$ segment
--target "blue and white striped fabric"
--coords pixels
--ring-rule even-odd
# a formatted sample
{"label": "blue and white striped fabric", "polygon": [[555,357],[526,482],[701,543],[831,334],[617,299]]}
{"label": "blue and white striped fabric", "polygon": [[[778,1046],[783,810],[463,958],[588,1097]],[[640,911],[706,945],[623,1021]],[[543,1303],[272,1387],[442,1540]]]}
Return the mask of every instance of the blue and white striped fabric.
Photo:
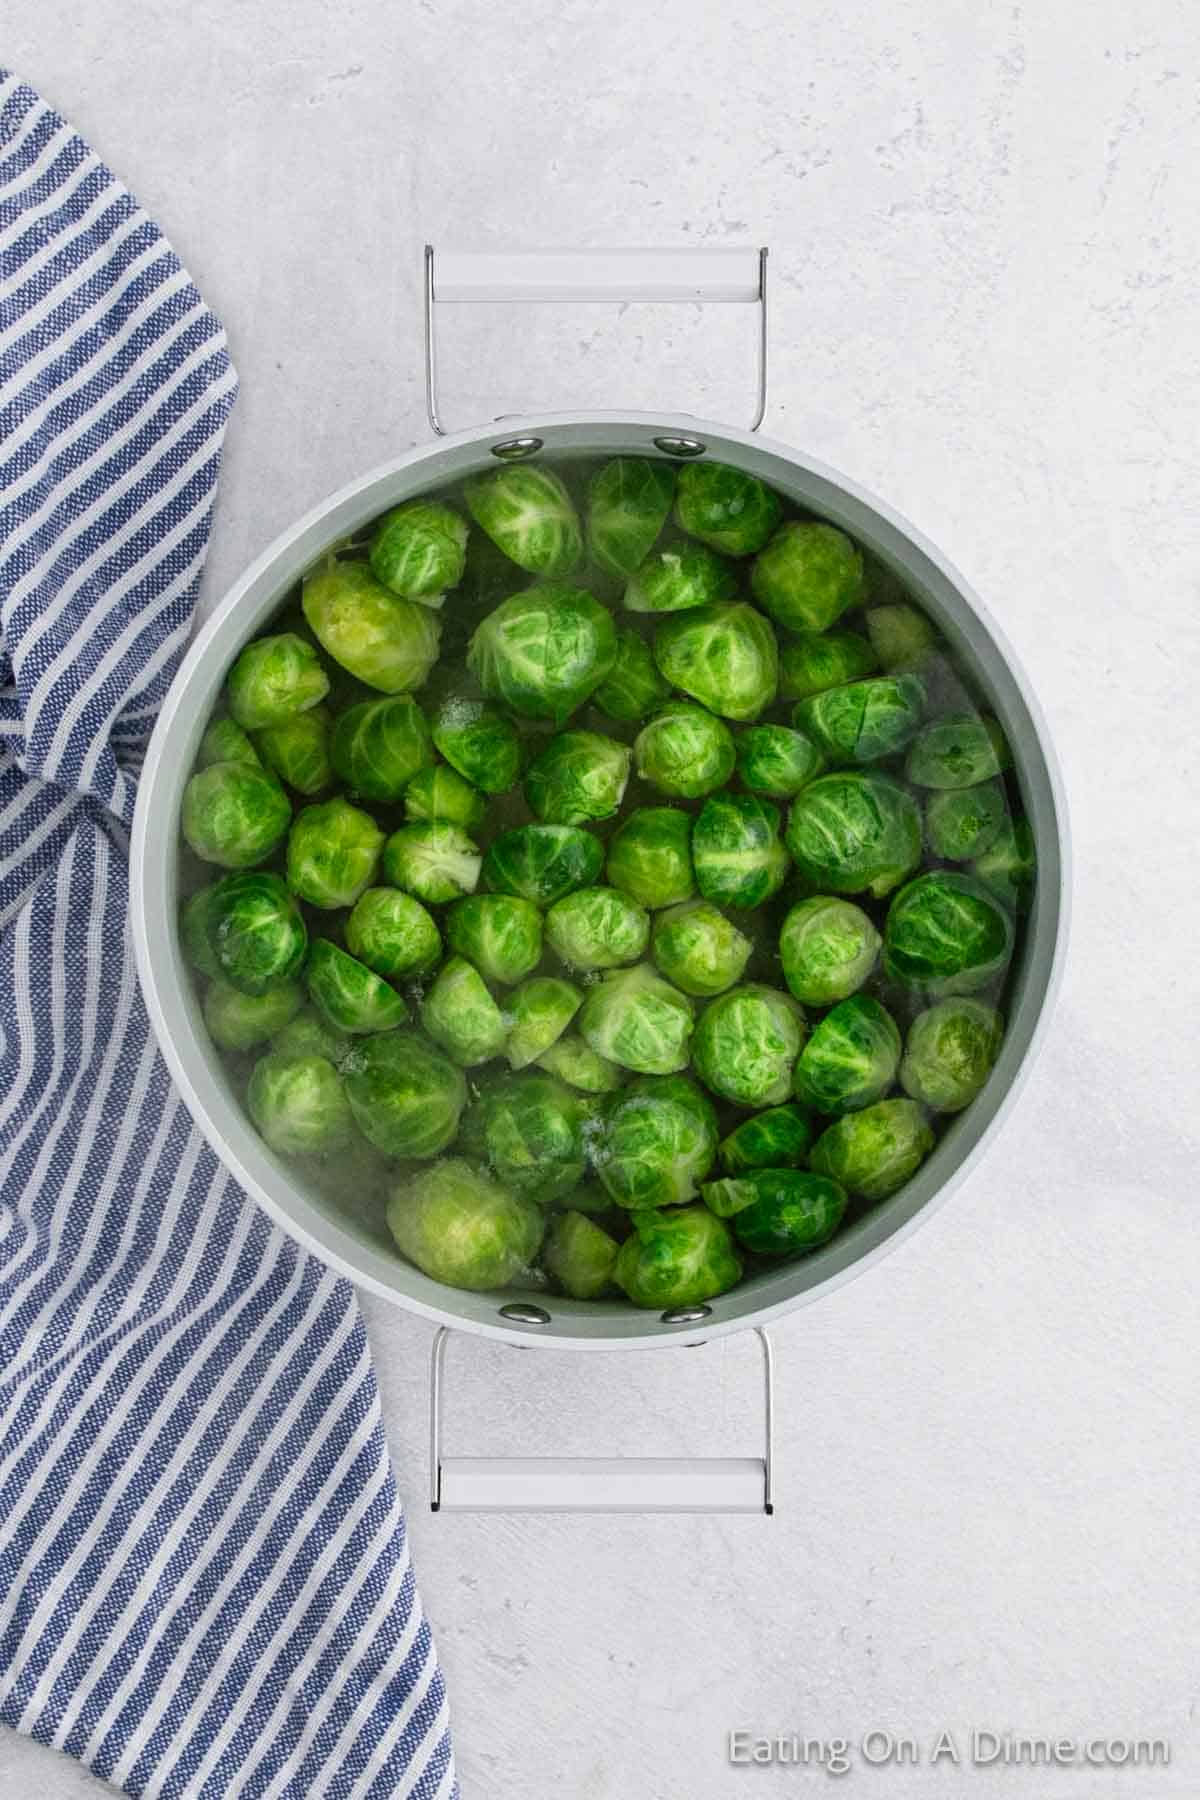
{"label": "blue and white striped fabric", "polygon": [[75,133],[27,85],[0,75],[0,1720],[68,1753],[133,1796],[448,1798],[456,1793],[443,1683],[415,1588],[365,1334],[352,1289],[298,1249],[242,1196],[193,1127],[154,1048],[128,949],[126,846],[138,768],[157,709],[184,648],[206,547],[223,437],[237,388],[223,332],[157,228]]}

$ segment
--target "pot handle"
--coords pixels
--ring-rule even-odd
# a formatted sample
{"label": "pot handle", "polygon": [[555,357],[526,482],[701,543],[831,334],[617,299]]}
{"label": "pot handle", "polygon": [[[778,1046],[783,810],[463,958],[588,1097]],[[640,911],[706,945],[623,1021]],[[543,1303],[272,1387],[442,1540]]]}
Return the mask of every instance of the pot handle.
{"label": "pot handle", "polygon": [[445,436],[438,400],[435,312],[440,304],[462,304],[631,302],[758,305],[759,313],[756,407],[749,429],[756,432],[765,417],[767,394],[767,248],[718,248],[507,251],[441,251],[428,244],[424,248],[424,324],[426,407],[433,432]]}
{"label": "pot handle", "polygon": [[430,1387],[430,1506],[432,1511],[639,1513],[773,1513],[774,1362],[771,1342],[763,1328],[755,1328],[763,1358],[764,1450],[762,1457],[688,1458],[444,1457],[441,1446],[446,1347],[452,1331],[440,1326],[432,1348]]}

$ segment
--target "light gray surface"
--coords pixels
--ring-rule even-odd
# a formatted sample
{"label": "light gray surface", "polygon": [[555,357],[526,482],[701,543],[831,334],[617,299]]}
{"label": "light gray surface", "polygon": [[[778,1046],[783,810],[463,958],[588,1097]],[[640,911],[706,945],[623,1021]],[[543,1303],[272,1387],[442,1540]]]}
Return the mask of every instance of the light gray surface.
{"label": "light gray surface", "polygon": [[[1196,1443],[1195,828],[1197,634],[1196,311],[1200,238],[1190,186],[1200,147],[1195,20],[1186,4],[963,8],[953,0],[807,6],[752,0],[701,23],[695,4],[385,7],[377,0],[276,9],[223,0],[195,9],[94,0],[86,10],[9,0],[0,54],[56,99],[158,215],[228,324],[244,388],[231,432],[209,594],[299,511],[421,433],[416,296],[418,242],[771,241],[776,284],[773,431],[852,473],[916,520],[978,586],[1016,644],[1058,734],[1072,803],[1078,877],[1073,950],[1056,1027],[1015,1119],[955,1201],[876,1272],[780,1328],[780,1513],[774,1521],[430,1518],[423,1510],[426,1327],[375,1302],[366,1305],[423,1588],[450,1682],[465,1800],[718,1800],[824,1791],[824,1775],[725,1767],[726,1728],[857,1735],[877,1724],[929,1739],[940,1727],[1167,1735],[1175,1760],[1165,1772],[854,1770],[849,1785],[908,1800],[936,1794],[1099,1800],[1200,1792],[1200,1729],[1194,1717]],[[449,1448],[676,1451],[749,1449],[753,1344],[740,1338],[702,1350],[596,1360],[460,1345],[448,1419]],[[721,354],[736,315],[725,308],[703,323],[684,313],[539,317],[505,364],[504,315],[473,317],[445,361],[452,419],[524,404],[676,403],[741,420],[751,367]],[[103,1790],[53,1754],[0,1735],[0,1794],[58,1800]]]}

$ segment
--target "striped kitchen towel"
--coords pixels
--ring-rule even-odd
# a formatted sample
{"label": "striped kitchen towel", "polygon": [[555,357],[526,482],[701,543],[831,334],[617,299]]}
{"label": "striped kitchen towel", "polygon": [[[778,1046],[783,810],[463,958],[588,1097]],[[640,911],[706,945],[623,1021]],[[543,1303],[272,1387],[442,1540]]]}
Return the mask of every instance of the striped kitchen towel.
{"label": "striped kitchen towel", "polygon": [[156,226],[72,129],[27,86],[0,71],[0,1721],[64,1751],[130,1794],[219,1798],[406,1796],[444,1800],[456,1793],[443,1683],[415,1588],[366,1338],[352,1289],[291,1243],[238,1190],[192,1125],[157,1054],[136,983],[128,940],[126,846],[141,755],[188,635],[236,381],[221,329]]}

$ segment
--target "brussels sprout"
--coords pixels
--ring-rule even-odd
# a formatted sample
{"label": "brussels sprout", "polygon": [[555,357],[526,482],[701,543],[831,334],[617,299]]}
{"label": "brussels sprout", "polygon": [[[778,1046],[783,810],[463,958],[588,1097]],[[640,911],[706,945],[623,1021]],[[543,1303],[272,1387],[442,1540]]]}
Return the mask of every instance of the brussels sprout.
{"label": "brussels sprout", "polygon": [[383,866],[387,881],[427,903],[445,902],[475,890],[483,860],[475,843],[459,828],[441,820],[423,820],[402,826],[387,839],[383,851]]}
{"label": "brussels sprout", "polygon": [[665,620],[656,632],[654,657],[664,678],[718,715],[739,720],[752,720],[776,698],[778,663],[776,640],[769,622],[748,603],[731,602],[697,608]]}
{"label": "brussels sprout", "polygon": [[595,884],[603,866],[604,850],[599,840],[578,826],[536,823],[519,826],[496,837],[482,862],[485,884],[495,892],[516,894],[541,906],[550,905],[576,889]]}
{"label": "brussels sprout", "polygon": [[291,806],[278,780],[266,770],[245,762],[224,762],[211,765],[190,777],[184,792],[182,808],[182,832],[188,844],[199,858],[229,869],[246,869],[265,860],[280,844],[291,820]]}
{"label": "brussels sprout", "polygon": [[579,1016],[579,1032],[590,1049],[613,1064],[643,1074],[672,1074],[687,1066],[695,1012],[689,999],[663,979],[646,963],[610,974],[590,991]]}
{"label": "brussels sprout", "polygon": [[897,1191],[911,1177],[934,1145],[934,1135],[921,1108],[910,1099],[888,1099],[835,1120],[819,1137],[810,1155],[810,1167],[815,1173],[829,1177],[851,1193],[870,1201],[882,1200]]}
{"label": "brussels sprout", "polygon": [[487,1175],[458,1158],[450,1158],[417,1173],[394,1192],[387,1206],[387,1224],[401,1253],[431,1279],[456,1288],[483,1292],[508,1286],[537,1253],[544,1229],[544,1217],[535,1203],[507,1191]]}
{"label": "brussels sprout", "polygon": [[935,636],[931,625],[924,615],[912,606],[900,603],[870,608],[866,614],[867,631],[880,666],[887,671],[918,669],[927,659],[935,644]]}
{"label": "brussels sprout", "polygon": [[340,1076],[330,1062],[319,1055],[300,1055],[271,1051],[258,1060],[251,1074],[247,1090],[247,1106],[258,1132],[274,1151],[287,1155],[327,1152],[343,1149],[353,1138],[353,1119]]}
{"label": "brussels sprout", "polygon": [[618,1216],[609,1197],[597,1182],[581,1184],[559,1203],[563,1209],[593,1217],[606,1217],[611,1224],[618,1224]]}
{"label": "brussels sprout", "polygon": [[599,1180],[612,1200],[626,1210],[679,1205],[693,1199],[715,1159],[718,1135],[716,1113],[710,1101],[694,1083],[677,1073],[638,1079],[608,1104],[593,1158]]}
{"label": "brussels sprout", "polygon": [[287,878],[292,891],[311,905],[327,910],[351,906],[375,878],[385,835],[370,815],[340,797],[301,809],[289,833],[287,849]]}
{"label": "brussels sprout", "polygon": [[484,1141],[487,1160],[498,1179],[511,1190],[548,1205],[572,1191],[582,1178],[586,1167],[583,1106],[577,1094],[548,1074],[529,1071],[506,1078],[489,1091],[484,1101]]}
{"label": "brussels sprout", "polygon": [[907,987],[921,988],[936,996],[975,991],[1003,973],[1013,948],[1013,926],[1010,914],[985,885],[954,871],[938,870],[925,873],[906,884],[892,900],[885,925],[883,959],[886,976]]}
{"label": "brussels sprout", "polygon": [[704,545],[684,543],[653,552],[634,573],[626,586],[623,603],[627,610],[638,613],[664,613],[681,611],[730,599],[736,590],[737,576],[733,566]]}
{"label": "brussels sprout", "polygon": [[752,791],[777,798],[792,799],[823,767],[824,759],[819,749],[804,732],[775,724],[748,727],[740,736],[737,745],[737,768],[743,784]]}
{"label": "brussels sprout", "polygon": [[970,787],[999,775],[1009,764],[1007,745],[995,720],[964,714],[932,721],[921,731],[910,748],[906,769],[907,779],[919,786],[937,789],[953,789]]}
{"label": "brussels sprout", "polygon": [[658,672],[649,645],[637,631],[627,628],[618,630],[616,659],[608,676],[596,689],[592,696],[592,702],[611,718],[626,723],[640,722],[670,697],[670,686]]}
{"label": "brussels sprout", "polygon": [[950,861],[966,861],[983,853],[991,846],[1008,818],[1007,803],[1002,782],[996,779],[968,788],[935,790],[930,793],[925,806],[925,834],[930,849],[934,856]]}
{"label": "brussels sprout", "polygon": [[597,1053],[580,1037],[573,1033],[565,1033],[536,1058],[537,1066],[570,1085],[589,1094],[604,1094],[614,1091],[622,1085],[625,1073],[620,1067]]}
{"label": "brussels sprout", "polygon": [[210,1034],[217,1046],[230,1051],[247,1051],[266,1041],[287,1025],[303,1004],[303,989],[297,981],[283,981],[255,995],[247,994],[219,978],[211,983],[204,1000],[204,1016]]}
{"label": "brussels sprout", "polygon": [[631,812],[614,834],[608,845],[607,872],[609,883],[652,911],[690,898],[696,889],[691,860],[691,816],[674,807],[643,807]]}
{"label": "brussels sprout", "polygon": [[360,895],[345,924],[346,943],[350,953],[381,977],[395,979],[422,974],[435,966],[442,955],[441,935],[433,918],[419,901],[395,888],[383,886],[369,888]]}
{"label": "brussels sprout", "polygon": [[320,705],[255,733],[261,759],[284,783],[306,796],[315,796],[331,786],[333,775],[330,754],[331,716],[325,706]]}
{"label": "brussels sprout", "polygon": [[820,895],[802,900],[787,913],[780,936],[780,952],[785,979],[792,994],[803,1003],[823,1007],[847,998],[861,987],[875,967],[882,939],[868,915],[851,901]]}
{"label": "brussels sprout", "polygon": [[280,876],[260,871],[244,871],[225,876],[190,902],[189,914],[206,936],[214,963],[209,973],[218,974],[244,994],[259,995],[298,973],[307,949],[307,933],[299,907]]}
{"label": "brussels sprout", "polygon": [[196,758],[196,769],[201,770],[217,763],[248,763],[254,766],[261,766],[261,759],[249,735],[231,717],[215,718],[204,732]]}
{"label": "brussels sprout", "polygon": [[846,610],[860,603],[864,588],[863,555],[847,535],[829,524],[813,521],[791,522],[781,525],[755,559],[751,573],[751,586],[756,602],[782,626],[798,632],[821,632],[834,625]]}
{"label": "brussels sprout", "polygon": [[897,753],[918,731],[925,702],[925,689],[916,675],[879,676],[831,689],[799,702],[792,717],[795,725],[810,736],[836,762],[868,763]]}
{"label": "brussels sprout", "polygon": [[343,1069],[346,1092],[358,1126],[368,1140],[387,1156],[410,1158],[434,1157],[455,1139],[466,1098],[466,1082],[460,1070],[414,1030],[369,1036],[354,1048]]}
{"label": "brussels sprout", "polygon": [[275,725],[318,704],[329,692],[330,683],[313,645],[291,632],[254,640],[242,650],[228,673],[226,688],[229,708],[235,722],[248,732]]}
{"label": "brussels sprout", "polygon": [[996,1060],[1003,1037],[1003,1021],[995,1009],[971,998],[957,997],[940,1001],[917,1015],[909,1029],[900,1071],[900,1083],[912,1098],[939,1112],[958,1112],[968,1105],[979,1094]]}
{"label": "brussels sprout", "polygon": [[433,760],[429,726],[420,707],[408,694],[356,703],[339,716],[333,735],[330,754],[335,771],[352,795],[374,802],[390,803],[397,801],[414,775]]}
{"label": "brussels sprout", "polygon": [[545,929],[550,945],[568,968],[586,971],[609,969],[636,961],[645,950],[649,936],[649,918],[644,908],[625,894],[611,887],[595,886],[574,891],[555,903],[546,914]]}
{"label": "brussels sprout", "polygon": [[692,1043],[692,1060],[696,1073],[712,1091],[731,1102],[756,1109],[785,1102],[791,1091],[793,1069],[804,1041],[806,1027],[804,1013],[794,998],[761,984],[745,984],[714,999],[700,1016]]}
{"label": "brussels sprout", "polygon": [[517,782],[520,772],[522,753],[520,736],[512,721],[491,704],[467,697],[451,696],[442,702],[433,721],[433,740],[442,756],[465,779],[489,795],[508,792]]}
{"label": "brussels sprout", "polygon": [[482,894],[460,899],[450,907],[446,922],[447,941],[452,951],[472,962],[487,981],[511,986],[527,977],[542,959],[542,921],[537,907],[526,899],[504,894]]}
{"label": "brussels sprout", "polygon": [[727,1291],[740,1279],[742,1270],[728,1225],[698,1204],[667,1211],[640,1211],[633,1216],[634,1231],[621,1247],[614,1272],[616,1283],[634,1305],[654,1309],[671,1309],[699,1304]]}
{"label": "brussels sprout", "polygon": [[356,1040],[352,1036],[329,1024],[313,1006],[305,1005],[273,1036],[271,1050],[280,1054],[322,1057],[338,1069],[342,1067]]}
{"label": "brussels sprout", "polygon": [[509,1001],[511,1024],[507,1046],[507,1056],[511,1067],[517,1071],[537,1060],[559,1040],[583,1004],[584,994],[574,984],[559,977],[531,977],[518,986]]}
{"label": "brussels sprout", "polygon": [[619,1249],[618,1242],[580,1211],[569,1211],[552,1218],[542,1250],[542,1263],[559,1287],[572,1298],[583,1300],[599,1298],[611,1290],[613,1272]]}
{"label": "brussels sprout", "polygon": [[689,995],[709,998],[733,986],[742,975],[753,949],[751,940],[709,902],[696,899],[663,912],[653,923],[652,958],[663,975]]}
{"label": "brussels sprout", "polygon": [[778,497],[757,478],[735,467],[701,460],[687,465],[680,471],[677,488],[676,517],[683,530],[720,552],[737,557],[753,555],[767,542],[779,521],[781,508]]}
{"label": "brussels sprout", "polygon": [[514,563],[532,574],[553,577],[569,574],[582,559],[583,541],[579,520],[567,490],[558,476],[544,466],[514,465],[468,479],[465,489],[466,502],[473,518],[498,548]]}
{"label": "brussels sprout", "polygon": [[590,820],[604,820],[618,811],[628,779],[632,754],[627,746],[595,732],[573,729],[554,736],[532,761],[524,780],[524,794],[529,807],[542,822],[563,825],[580,825]]}
{"label": "brussels sprout", "polygon": [[824,633],[803,633],[780,644],[780,697],[789,700],[801,699],[861,678],[874,672],[878,665],[876,654],[868,640],[852,631]]}
{"label": "brussels sprout", "polygon": [[585,590],[548,583],[504,599],[477,628],[468,646],[467,662],[488,697],[504,702],[522,717],[563,723],[611,673],[617,654],[616,628],[610,612]]}
{"label": "brussels sprout", "polygon": [[999,898],[1019,913],[1026,911],[1030,905],[1036,880],[1036,850],[1031,827],[1023,815],[1004,823],[987,850],[977,856],[971,866],[972,874]]}
{"label": "brussels sprout", "polygon": [[811,1251],[832,1238],[846,1211],[847,1191],[834,1180],[807,1171],[783,1168],[751,1170],[741,1177],[706,1185],[702,1192],[706,1205],[719,1216],[732,1217],[732,1229],[738,1241],[753,1253],[770,1257],[784,1257]]}
{"label": "brussels sprout", "polygon": [[457,827],[468,834],[482,826],[486,813],[486,804],[482,796],[452,768],[444,765],[424,767],[410,780],[404,791],[404,805],[407,819],[417,821],[440,821]]}
{"label": "brussels sprout", "polygon": [[638,775],[663,792],[685,798],[697,798],[723,786],[733,774],[736,758],[734,738],[723,722],[699,706],[678,702],[664,709],[642,729],[635,740],[634,753]]}
{"label": "brussels sprout", "polygon": [[426,1032],[459,1066],[472,1067],[500,1055],[506,1044],[507,1028],[501,1011],[477,969],[463,957],[454,956],[446,962],[427,993],[421,1007],[421,1019]]}
{"label": "brussels sprout", "polygon": [[180,915],[180,935],[184,954],[193,968],[205,977],[214,978],[222,973],[209,932],[209,921],[213,914],[213,900],[220,883],[213,883],[192,895],[183,906]]}
{"label": "brussels sprout", "polygon": [[593,559],[607,573],[619,579],[629,576],[649,553],[669,515],[674,496],[675,476],[670,464],[642,458],[619,457],[602,467],[593,477],[588,488],[587,532],[588,544]]}
{"label": "brussels sprout", "polygon": [[909,793],[894,781],[875,773],[848,771],[823,776],[808,785],[792,804],[786,836],[787,846],[805,879],[813,886],[840,894],[866,892],[880,899],[903,881],[919,863],[922,843],[921,814]]}
{"label": "brussels sprout", "polygon": [[777,892],[787,875],[789,864],[786,850],[779,838],[780,814],[775,806],[756,797],[725,793],[707,798],[692,831],[692,855],[700,895],[708,901],[743,909],[759,906]]}
{"label": "brussels sprout", "polygon": [[301,603],[308,625],[332,659],[367,686],[390,695],[419,690],[437,658],[440,644],[440,621],[430,608],[393,595],[376,579],[365,562],[327,559],[304,580]]}
{"label": "brussels sprout", "polygon": [[391,1030],[407,1020],[408,1010],[402,996],[363,963],[327,940],[316,940],[311,947],[305,973],[309,996],[320,1014],[328,1023],[347,1033],[368,1034]]}
{"label": "brussels sprout", "polygon": [[860,1109],[883,1098],[895,1079],[901,1053],[900,1031],[883,1005],[868,996],[857,994],[838,1003],[816,1025],[802,1051],[795,1068],[794,1089],[797,1099],[828,1115]]}
{"label": "brussels sprout", "polygon": [[719,1151],[723,1167],[729,1175],[736,1176],[747,1170],[762,1168],[778,1169],[800,1165],[812,1143],[812,1130],[807,1117],[793,1104],[784,1104],[760,1112],[742,1121],[720,1144]]}
{"label": "brussels sprout", "polygon": [[416,499],[401,504],[383,517],[374,533],[369,554],[371,569],[378,580],[394,594],[440,608],[447,590],[460,584],[465,568],[468,525],[456,510],[440,502]]}

